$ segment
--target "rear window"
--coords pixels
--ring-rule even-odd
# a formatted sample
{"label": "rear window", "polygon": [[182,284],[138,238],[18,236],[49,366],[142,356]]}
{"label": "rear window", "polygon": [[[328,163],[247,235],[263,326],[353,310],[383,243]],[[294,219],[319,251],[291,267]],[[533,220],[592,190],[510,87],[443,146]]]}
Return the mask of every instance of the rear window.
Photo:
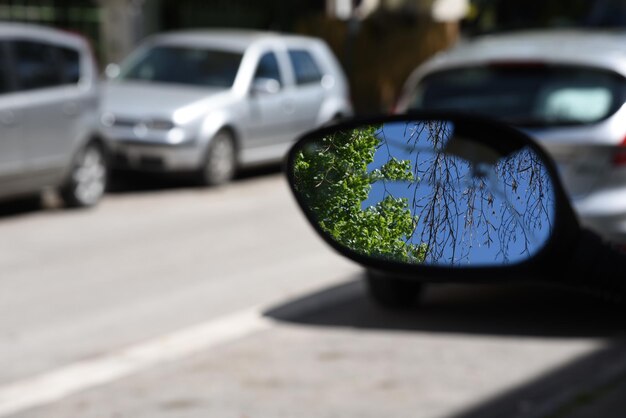
{"label": "rear window", "polygon": [[525,126],[543,126],[594,123],[606,118],[617,111],[624,102],[625,83],[623,78],[616,74],[595,69],[534,65],[500,65],[449,70],[431,75],[424,79],[415,92],[410,108],[415,109],[446,109],[472,111],[503,119],[509,122]]}
{"label": "rear window", "polygon": [[210,87],[232,87],[242,58],[242,53],[229,51],[171,46],[157,46],[149,49],[122,69],[120,78],[127,80],[136,80],[163,83],[168,83]]}

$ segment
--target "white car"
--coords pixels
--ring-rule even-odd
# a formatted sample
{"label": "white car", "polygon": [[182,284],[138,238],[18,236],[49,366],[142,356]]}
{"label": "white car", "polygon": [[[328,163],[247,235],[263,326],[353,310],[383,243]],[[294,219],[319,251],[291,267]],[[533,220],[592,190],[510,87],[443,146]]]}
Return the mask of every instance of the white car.
{"label": "white car", "polygon": [[0,23],[0,199],[12,198],[22,195],[32,195],[48,188],[57,188],[68,206],[91,206],[97,203],[104,194],[107,180],[107,148],[99,129],[99,108],[98,75],[88,43],[81,37],[57,30],[22,24]]}
{"label": "white car", "polygon": [[116,167],[159,172],[194,172],[202,183],[210,185],[224,183],[231,179],[237,168],[280,161],[297,137],[308,130],[352,114],[347,81],[336,59],[324,42],[315,38],[246,31],[213,30],[209,31],[189,31],[157,35],[148,39],[121,65],[105,88],[103,121],[107,135],[113,142]]}
{"label": "white car", "polygon": [[397,108],[402,112],[414,109],[451,109],[476,112],[498,118],[518,126],[537,139],[556,160],[565,186],[582,223],[615,242],[626,243],[626,105],[626,31],[606,30],[551,29],[539,31],[521,31],[481,36],[461,43],[456,47],[435,57],[417,69],[407,81]]}

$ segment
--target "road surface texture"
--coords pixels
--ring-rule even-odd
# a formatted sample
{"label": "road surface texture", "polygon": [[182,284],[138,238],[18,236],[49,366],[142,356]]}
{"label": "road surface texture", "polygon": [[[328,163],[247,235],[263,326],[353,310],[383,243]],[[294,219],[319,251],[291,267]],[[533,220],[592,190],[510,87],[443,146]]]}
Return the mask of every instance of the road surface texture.
{"label": "road surface texture", "polygon": [[119,190],[93,210],[5,210],[0,216],[0,417],[56,418],[265,417],[418,417],[543,416],[576,394],[585,381],[593,380],[591,370],[611,374],[612,365],[624,361],[620,326],[614,308],[592,297],[539,287],[515,286],[434,286],[428,289],[421,306],[402,312],[386,312],[370,304],[362,285],[360,268],[333,253],[304,222],[279,173],[243,178],[223,188],[205,189],[183,185],[142,186]]}

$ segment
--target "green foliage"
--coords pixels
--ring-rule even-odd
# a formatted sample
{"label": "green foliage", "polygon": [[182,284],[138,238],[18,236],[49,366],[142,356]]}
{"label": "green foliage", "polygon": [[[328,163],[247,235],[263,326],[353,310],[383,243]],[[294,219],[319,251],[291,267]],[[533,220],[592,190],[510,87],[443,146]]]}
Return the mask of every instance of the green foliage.
{"label": "green foliage", "polygon": [[374,155],[381,141],[376,135],[381,126],[370,126],[353,130],[336,132],[321,139],[300,152],[295,162],[295,182],[297,190],[315,215],[322,229],[331,234],[338,243],[363,254],[409,262],[423,262],[426,252],[426,246],[408,243],[417,224],[417,217],[412,216],[407,198],[398,198],[388,195],[378,202],[363,209],[363,202],[367,200],[373,183],[381,181],[414,181],[410,161],[402,161],[392,158],[380,168],[368,172],[368,165],[374,161]]}

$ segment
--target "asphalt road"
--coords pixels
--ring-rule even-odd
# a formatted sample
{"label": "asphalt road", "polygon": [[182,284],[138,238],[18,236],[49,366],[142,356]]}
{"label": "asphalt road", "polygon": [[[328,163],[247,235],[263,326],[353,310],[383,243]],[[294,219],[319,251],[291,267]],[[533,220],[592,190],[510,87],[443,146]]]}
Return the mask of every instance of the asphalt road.
{"label": "asphalt road", "polygon": [[141,181],[119,188],[94,210],[66,211],[54,207],[40,210],[4,205],[0,210],[0,416],[29,417],[349,417],[540,416],[574,391],[592,369],[601,370],[622,359],[621,326],[613,308],[588,296],[547,289],[519,286],[485,287],[444,286],[429,288],[420,307],[404,312],[385,312],[370,304],[362,286],[360,268],[334,254],[316,237],[297,210],[281,175],[274,173],[246,177],[220,189],[200,189],[181,184]]}

